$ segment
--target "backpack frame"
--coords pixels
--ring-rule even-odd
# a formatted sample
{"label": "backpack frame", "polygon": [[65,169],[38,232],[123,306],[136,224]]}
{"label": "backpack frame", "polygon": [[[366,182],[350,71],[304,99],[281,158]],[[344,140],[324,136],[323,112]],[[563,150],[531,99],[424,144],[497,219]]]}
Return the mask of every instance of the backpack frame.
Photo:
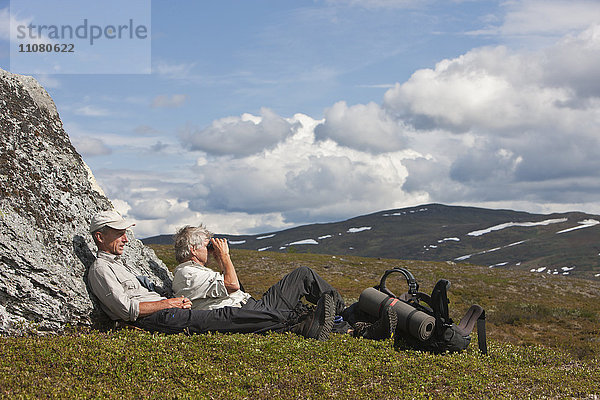
{"label": "backpack frame", "polygon": [[[458,352],[467,348],[471,339],[470,335],[476,323],[477,325],[479,351],[483,354],[487,354],[487,346],[485,324],[485,310],[477,304],[471,306],[458,325],[454,324],[449,315],[447,292],[451,283],[445,279],[440,279],[435,286],[430,296],[419,291],[419,285],[412,273],[405,268],[397,267],[385,272],[378,285],[373,287],[395,301],[401,301],[435,318],[435,326],[431,335],[428,339],[422,340],[401,329],[396,329],[394,344],[396,348],[400,347],[404,344],[416,349],[437,353],[450,352]],[[393,273],[400,273],[405,277],[408,285],[408,292],[398,296],[389,290],[386,285],[387,278]]]}

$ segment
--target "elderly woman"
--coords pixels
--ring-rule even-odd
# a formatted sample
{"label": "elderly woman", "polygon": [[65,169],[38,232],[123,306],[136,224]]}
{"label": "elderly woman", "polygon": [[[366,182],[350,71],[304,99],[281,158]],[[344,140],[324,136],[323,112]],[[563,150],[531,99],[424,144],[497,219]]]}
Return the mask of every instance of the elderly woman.
{"label": "elderly woman", "polygon": [[[327,339],[333,327],[335,315],[340,315],[345,307],[344,302],[338,291],[309,267],[299,267],[288,274],[264,293],[259,301],[241,289],[238,277],[229,253],[229,248],[226,239],[212,237],[212,233],[201,225],[197,227],[186,226],[178,230],[174,238],[176,259],[180,263],[174,271],[173,288],[176,296],[182,296],[191,299],[193,309],[216,309],[224,307],[237,307],[250,310],[276,310],[290,319],[292,324],[304,318],[316,321],[319,326],[318,339],[323,340]],[[395,315],[386,315],[383,319],[361,333],[365,338],[380,339],[390,337],[395,329]],[[209,252],[217,262],[220,272],[215,271],[207,267]],[[307,311],[302,298],[317,306],[313,311]],[[338,332],[346,332],[350,325],[343,324],[336,327]]]}
{"label": "elderly woman", "polygon": [[[276,310],[289,318],[291,324],[305,318],[312,318],[315,322],[313,330],[319,330],[317,339],[326,340],[332,328],[335,315],[340,314],[345,307],[343,300],[337,291],[310,268],[306,267],[297,268],[274,285],[258,301],[242,290],[232,261],[230,257],[227,239],[212,238],[212,233],[202,225],[197,227],[186,226],[178,230],[174,238],[176,259],[180,263],[174,271],[173,288],[176,296],[183,296],[192,300],[192,308],[209,310],[225,307],[237,307],[250,310]],[[209,252],[217,262],[220,272],[215,271],[207,267]],[[317,306],[313,311],[307,310],[301,300],[303,298]]]}

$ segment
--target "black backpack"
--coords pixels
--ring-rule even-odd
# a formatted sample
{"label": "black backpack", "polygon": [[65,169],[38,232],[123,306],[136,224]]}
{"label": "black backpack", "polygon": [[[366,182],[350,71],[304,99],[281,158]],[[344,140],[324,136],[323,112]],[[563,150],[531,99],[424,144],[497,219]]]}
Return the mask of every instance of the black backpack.
{"label": "black backpack", "polygon": [[[394,334],[394,344],[395,348],[408,347],[436,353],[451,352],[458,352],[467,348],[471,340],[470,335],[477,322],[478,342],[480,352],[487,355],[487,349],[485,325],[485,312],[481,306],[473,304],[457,326],[449,316],[447,291],[451,283],[445,279],[438,280],[430,296],[419,291],[419,286],[413,275],[407,269],[398,267],[386,271],[382,277],[379,285],[374,287],[378,292],[373,291],[373,288],[366,289],[361,296],[357,308],[361,309],[361,302],[366,302],[367,296],[370,303],[369,308],[362,307],[364,309],[370,309],[372,317],[378,318],[384,308],[390,306],[397,310],[402,310],[398,315],[398,325]],[[408,286],[408,292],[396,297],[386,286],[386,280],[392,273],[400,273],[406,278]],[[414,325],[409,330],[409,323],[412,317],[421,315],[422,325],[421,335],[415,333]],[[379,305],[378,310],[374,312],[373,301],[377,301]]]}

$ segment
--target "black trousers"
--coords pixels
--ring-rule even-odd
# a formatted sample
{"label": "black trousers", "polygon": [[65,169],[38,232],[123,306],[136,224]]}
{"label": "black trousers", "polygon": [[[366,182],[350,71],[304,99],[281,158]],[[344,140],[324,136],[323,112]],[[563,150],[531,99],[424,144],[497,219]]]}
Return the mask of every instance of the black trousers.
{"label": "black trousers", "polygon": [[287,327],[286,323],[288,319],[285,315],[276,311],[266,310],[251,310],[235,307],[224,307],[216,310],[197,310],[174,308],[161,310],[150,315],[137,319],[133,325],[151,332],[159,332],[173,334],[185,332],[198,334],[211,332],[252,333],[263,333],[269,331],[283,331]]}
{"label": "black trousers", "polygon": [[315,305],[323,293],[330,293],[334,295],[338,312],[344,309],[344,303],[338,292],[309,267],[300,267],[291,272],[265,292],[260,300],[251,299],[242,307],[225,307],[214,310],[194,310],[174,308],[162,310],[136,320],[133,325],[152,332],[175,333],[187,332],[192,333],[222,332],[251,333],[263,333],[269,331],[284,331],[290,328],[290,321],[296,317],[298,306],[303,297]]}
{"label": "black trousers", "polygon": [[303,298],[315,305],[324,293],[329,293],[333,295],[336,302],[336,310],[340,311],[344,309],[344,302],[339,292],[309,267],[299,267],[288,274],[265,292],[260,300],[252,299],[242,307],[243,309],[258,310],[276,310],[287,316],[294,312]]}

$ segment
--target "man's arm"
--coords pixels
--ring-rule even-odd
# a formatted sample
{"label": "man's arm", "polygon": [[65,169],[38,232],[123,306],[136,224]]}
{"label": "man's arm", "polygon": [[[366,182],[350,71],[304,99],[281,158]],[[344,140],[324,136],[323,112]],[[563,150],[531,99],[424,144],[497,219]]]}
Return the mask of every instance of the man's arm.
{"label": "man's arm", "polygon": [[213,252],[216,259],[220,266],[224,276],[224,283],[228,293],[232,293],[239,290],[240,288],[239,280],[232,261],[230,257],[228,244],[226,239],[218,238],[212,238],[211,241],[213,245]]}
{"label": "man's arm", "polygon": [[[88,281],[94,294],[110,312],[111,319],[120,319],[126,321],[134,321],[140,316],[148,315],[153,312],[168,308],[191,308],[191,303],[189,299],[182,298],[166,299],[142,302],[131,298],[125,291],[122,284],[117,278],[115,273],[105,260],[98,260],[90,270],[88,277]],[[131,278],[132,283],[137,280],[132,273]]]}
{"label": "man's arm", "polygon": [[143,317],[164,309],[173,308],[178,308],[187,309],[191,308],[192,304],[190,300],[184,297],[179,297],[175,298],[170,298],[158,301],[146,302],[139,302],[139,317]]}

